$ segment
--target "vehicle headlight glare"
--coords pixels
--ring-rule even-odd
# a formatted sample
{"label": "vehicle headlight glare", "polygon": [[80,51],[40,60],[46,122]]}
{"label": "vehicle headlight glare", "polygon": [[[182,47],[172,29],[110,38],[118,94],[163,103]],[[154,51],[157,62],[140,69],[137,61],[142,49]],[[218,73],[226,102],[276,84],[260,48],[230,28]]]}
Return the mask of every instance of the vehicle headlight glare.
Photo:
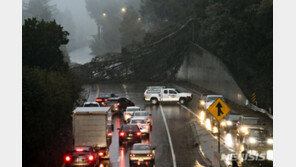
{"label": "vehicle headlight glare", "polygon": [[272,145],[273,143],[273,139],[268,139],[267,142],[268,144]]}
{"label": "vehicle headlight glare", "polygon": [[249,141],[252,145],[253,144],[257,143],[257,140],[255,138],[251,137],[250,136]]}
{"label": "vehicle headlight glare", "polygon": [[203,107],[205,105],[205,101],[203,100],[201,100],[200,103]]}
{"label": "vehicle headlight glare", "polygon": [[266,158],[269,160],[273,160],[273,150],[268,150],[266,154]]}
{"label": "vehicle headlight glare", "polygon": [[226,122],[228,126],[232,126],[232,124],[233,126],[232,121],[228,121]]}
{"label": "vehicle headlight glare", "polygon": [[221,126],[226,126],[226,122],[224,120],[222,123],[221,121]]}
{"label": "vehicle headlight glare", "polygon": [[204,111],[201,111],[200,114],[200,118],[202,122],[205,118],[205,114]]}

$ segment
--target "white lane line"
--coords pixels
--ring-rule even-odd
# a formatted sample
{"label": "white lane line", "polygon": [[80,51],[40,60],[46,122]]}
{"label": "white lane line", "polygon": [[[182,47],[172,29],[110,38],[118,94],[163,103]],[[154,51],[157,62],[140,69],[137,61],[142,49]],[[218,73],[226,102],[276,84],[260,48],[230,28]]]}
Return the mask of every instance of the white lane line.
{"label": "white lane line", "polygon": [[95,97],[96,99],[99,95],[99,84],[97,84],[97,86],[96,97]]}
{"label": "white lane line", "polygon": [[174,167],[178,166],[176,164],[176,160],[174,151],[172,143],[170,134],[166,119],[163,111],[162,105],[160,104],[161,113],[163,118],[164,123],[166,128],[167,133],[169,142],[172,155],[173,163],[173,167]]}

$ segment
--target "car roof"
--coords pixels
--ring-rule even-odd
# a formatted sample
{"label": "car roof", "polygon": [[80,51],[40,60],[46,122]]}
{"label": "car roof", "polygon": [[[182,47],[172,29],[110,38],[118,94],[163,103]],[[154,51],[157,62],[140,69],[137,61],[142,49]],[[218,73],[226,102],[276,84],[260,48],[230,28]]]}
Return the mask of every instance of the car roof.
{"label": "car roof", "polygon": [[132,117],[131,120],[145,120],[146,122],[146,119],[145,118],[137,117]]}
{"label": "car roof", "polygon": [[223,97],[223,95],[207,95],[207,97]]}
{"label": "car roof", "polygon": [[132,145],[135,146],[140,146],[144,145],[145,146],[146,145],[151,146],[151,144],[145,143],[136,143]]}
{"label": "car roof", "polygon": [[99,104],[96,102],[84,102],[84,104]]}
{"label": "car roof", "polygon": [[140,111],[135,111],[135,113],[141,112],[145,112],[149,113],[145,110],[138,110]]}
{"label": "car roof", "polygon": [[138,106],[129,106],[126,108],[141,108]]}

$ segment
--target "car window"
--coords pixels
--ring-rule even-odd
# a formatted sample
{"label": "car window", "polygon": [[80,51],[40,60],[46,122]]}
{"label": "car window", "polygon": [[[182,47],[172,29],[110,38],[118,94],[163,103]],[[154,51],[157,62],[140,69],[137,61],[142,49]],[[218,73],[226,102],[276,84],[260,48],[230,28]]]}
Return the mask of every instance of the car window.
{"label": "car window", "polygon": [[178,93],[173,90],[169,90],[169,94],[176,94]]}
{"label": "car window", "polygon": [[139,131],[139,129],[137,125],[124,125],[122,129],[125,131]]}
{"label": "car window", "polygon": [[146,112],[136,112],[135,111],[134,116],[148,116],[148,113]]}
{"label": "car window", "polygon": [[168,90],[164,90],[164,94],[168,94]]}
{"label": "car window", "polygon": [[134,124],[145,124],[147,122],[145,120],[141,119],[135,119],[131,120],[131,123]]}
{"label": "car window", "polygon": [[99,105],[97,104],[92,103],[88,104],[85,104],[84,107],[99,107]]}
{"label": "car window", "polygon": [[135,150],[151,150],[151,147],[148,145],[133,145],[132,149]]}

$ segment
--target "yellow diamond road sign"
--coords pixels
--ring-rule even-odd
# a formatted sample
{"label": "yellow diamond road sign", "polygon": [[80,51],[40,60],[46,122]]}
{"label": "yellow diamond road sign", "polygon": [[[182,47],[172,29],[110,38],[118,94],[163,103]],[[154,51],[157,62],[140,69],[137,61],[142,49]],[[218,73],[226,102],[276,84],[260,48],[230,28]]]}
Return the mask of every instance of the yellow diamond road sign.
{"label": "yellow diamond road sign", "polygon": [[214,102],[208,107],[208,111],[219,121],[228,114],[230,110],[231,110],[221,98],[217,98],[215,102]]}

